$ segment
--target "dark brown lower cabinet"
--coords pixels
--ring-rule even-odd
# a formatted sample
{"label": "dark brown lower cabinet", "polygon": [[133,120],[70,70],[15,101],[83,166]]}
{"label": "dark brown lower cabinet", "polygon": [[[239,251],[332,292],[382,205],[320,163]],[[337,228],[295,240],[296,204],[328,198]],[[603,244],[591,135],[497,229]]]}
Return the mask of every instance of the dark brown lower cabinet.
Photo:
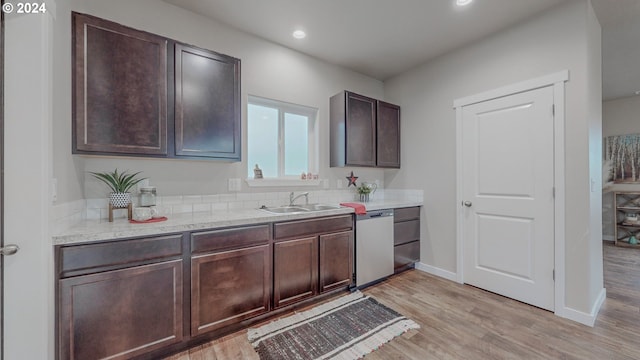
{"label": "dark brown lower cabinet", "polygon": [[57,359],[155,359],[220,336],[268,317],[273,310],[286,311],[286,307],[304,300],[312,301],[318,295],[349,288],[353,281],[354,239],[352,214],[310,219],[197,231],[148,237],[56,246],[57,302]]}
{"label": "dark brown lower cabinet", "polygon": [[125,359],[173,344],[181,342],[183,332],[182,259],[88,275],[80,276],[59,280],[59,359]]}
{"label": "dark brown lower cabinet", "polygon": [[420,261],[420,207],[410,207],[408,208],[400,208],[394,210],[394,268],[396,273],[412,268],[416,262]]}
{"label": "dark brown lower cabinet", "polygon": [[332,290],[346,289],[352,284],[354,271],[353,266],[354,253],[353,220],[352,214],[328,217],[277,223],[274,226],[274,308],[286,306]]}
{"label": "dark brown lower cabinet", "polygon": [[353,282],[354,239],[352,230],[338,233],[319,236],[319,267],[320,271],[319,278],[320,293],[330,291],[342,287],[347,287]]}
{"label": "dark brown lower cabinet", "polygon": [[278,308],[315,296],[318,291],[317,278],[318,280],[318,262],[317,237],[306,237],[304,238],[283,241],[274,243],[274,308]]}
{"label": "dark brown lower cabinet", "polygon": [[191,263],[191,335],[196,336],[270,311],[271,267],[271,247],[267,244],[247,248],[227,251],[193,257]]}

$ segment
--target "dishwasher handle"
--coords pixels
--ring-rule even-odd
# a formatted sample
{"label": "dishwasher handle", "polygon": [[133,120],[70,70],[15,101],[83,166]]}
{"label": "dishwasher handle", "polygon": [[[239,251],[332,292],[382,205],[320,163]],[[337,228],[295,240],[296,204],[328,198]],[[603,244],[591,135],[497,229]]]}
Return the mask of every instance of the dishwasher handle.
{"label": "dishwasher handle", "polygon": [[366,215],[358,215],[356,219],[357,220],[364,220],[380,218],[385,217],[393,217],[394,213],[393,209],[386,209],[384,210],[378,210],[368,211]]}

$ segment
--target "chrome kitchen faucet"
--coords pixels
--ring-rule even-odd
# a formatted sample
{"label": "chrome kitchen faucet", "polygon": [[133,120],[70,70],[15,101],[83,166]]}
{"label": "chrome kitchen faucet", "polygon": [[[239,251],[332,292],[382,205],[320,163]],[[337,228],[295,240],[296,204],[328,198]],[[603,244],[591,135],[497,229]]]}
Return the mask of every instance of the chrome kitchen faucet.
{"label": "chrome kitchen faucet", "polygon": [[309,197],[308,199],[309,192],[305,192],[298,195],[294,197],[294,192],[291,192],[290,195],[290,202],[289,206],[293,206],[295,201],[296,200],[301,197],[304,196],[305,198],[305,204],[309,205]]}

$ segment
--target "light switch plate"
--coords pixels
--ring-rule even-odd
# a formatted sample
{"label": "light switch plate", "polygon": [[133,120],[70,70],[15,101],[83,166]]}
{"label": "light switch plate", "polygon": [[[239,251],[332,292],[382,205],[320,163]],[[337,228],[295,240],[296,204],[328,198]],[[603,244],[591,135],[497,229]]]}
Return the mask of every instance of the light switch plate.
{"label": "light switch plate", "polygon": [[57,178],[52,178],[51,181],[51,190],[50,188],[51,196],[51,200],[54,204],[57,200],[58,185]]}

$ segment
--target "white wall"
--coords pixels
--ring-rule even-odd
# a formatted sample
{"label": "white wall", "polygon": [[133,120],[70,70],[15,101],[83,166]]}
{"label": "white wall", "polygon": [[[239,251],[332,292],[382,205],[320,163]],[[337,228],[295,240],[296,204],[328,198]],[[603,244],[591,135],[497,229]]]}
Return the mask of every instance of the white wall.
{"label": "white wall", "polygon": [[[376,98],[383,98],[383,84],[379,81],[318,60],[295,51],[238,31],[198,15],[160,1],[152,0],[129,1],[125,0],[61,0],[65,9],[60,11],[59,20],[56,24],[56,49],[55,53],[56,77],[56,88],[55,129],[53,150],[55,163],[54,174],[59,184],[59,203],[86,198],[98,198],[106,196],[107,188],[89,176],[85,178],[86,171],[103,171],[115,168],[143,171],[143,175],[150,178],[151,183],[158,186],[158,193],[162,195],[183,195],[227,193],[227,178],[246,178],[246,155],[242,162],[234,163],[215,161],[161,160],[115,157],[87,157],[71,155],[71,21],[68,6],[75,11],[90,14],[141,30],[148,31],[189,44],[209,49],[241,59],[242,124],[244,140],[246,137],[246,103],[248,94],[319,108],[320,132],[320,178],[329,178],[332,189],[336,187],[335,179],[343,179],[351,169],[329,169],[329,135],[328,115],[329,97],[342,90],[346,89]],[[384,174],[381,169],[353,169],[361,180],[383,180]],[[243,154],[246,154],[246,142],[243,141]],[[244,191],[250,191],[243,182]]]}
{"label": "white wall", "polygon": [[3,219],[5,244],[16,244],[21,248],[16,255],[4,257],[3,286],[4,359],[53,359],[53,343],[54,339],[53,322],[53,251],[49,234],[49,198],[48,179],[52,178],[51,145],[52,96],[51,27],[56,9],[54,1],[45,1],[49,13],[37,15],[7,14],[5,18],[5,68],[4,99],[5,103],[4,124],[4,202]]}
{"label": "white wall", "polygon": [[448,272],[456,272],[455,221],[456,217],[455,188],[456,179],[455,142],[455,114],[452,105],[455,99],[566,69],[570,70],[570,79],[566,86],[566,266],[566,302],[569,307],[588,313],[593,303],[591,289],[594,282],[602,285],[602,277],[590,270],[591,266],[599,266],[590,255],[593,250],[591,231],[591,200],[589,186],[590,171],[590,133],[595,134],[599,117],[594,95],[588,86],[598,86],[599,79],[592,79],[596,63],[588,63],[598,50],[587,40],[592,35],[587,24],[589,9],[587,1],[571,1],[523,24],[518,25],[474,44],[443,56],[415,69],[385,82],[386,99],[402,106],[403,118],[402,139],[403,167],[399,172],[386,174],[385,181],[388,187],[424,189],[425,209],[422,222],[421,262]]}
{"label": "white wall", "polygon": [[[587,6],[587,76],[588,80],[587,95],[589,138],[589,159],[590,189],[589,246],[585,247],[587,250],[589,275],[585,277],[588,281],[588,305],[593,306],[599,306],[598,302],[604,294],[602,239],[602,223],[601,219],[602,211],[602,126],[602,64],[601,27],[591,6]],[[588,308],[587,310],[593,311],[598,309]]]}
{"label": "white wall", "polygon": [[603,123],[602,125],[603,137],[613,136],[614,135],[635,134],[640,133],[640,121],[638,121],[640,114],[640,96],[632,96],[603,102]]}

